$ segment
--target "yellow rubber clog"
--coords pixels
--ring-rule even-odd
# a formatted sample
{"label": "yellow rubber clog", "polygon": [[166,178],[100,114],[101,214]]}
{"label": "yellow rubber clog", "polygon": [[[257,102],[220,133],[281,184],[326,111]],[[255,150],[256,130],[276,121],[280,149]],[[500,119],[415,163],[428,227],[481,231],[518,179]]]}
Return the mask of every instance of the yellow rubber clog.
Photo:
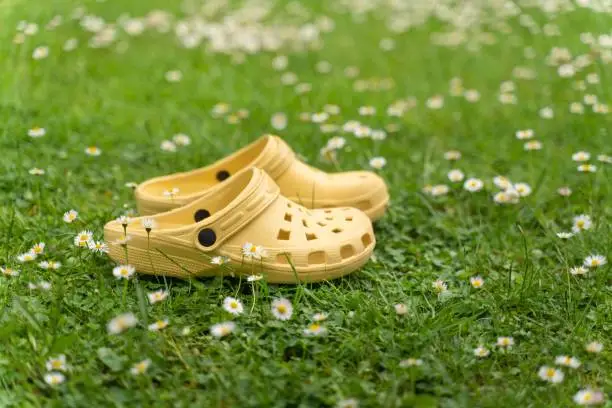
{"label": "yellow rubber clog", "polygon": [[155,214],[185,205],[199,198],[209,189],[246,169],[257,167],[267,172],[278,185],[282,194],[290,200],[311,209],[318,208],[352,207],[362,210],[373,220],[377,220],[384,215],[389,199],[386,185],[383,179],[374,173],[366,171],[343,172],[329,174],[314,168],[298,160],[288,145],[277,136],[267,135],[227,157],[209,166],[192,171],[154,178],[144,182],[137,187],[136,194],[138,209],[141,215]]}
{"label": "yellow rubber clog", "polygon": [[370,219],[360,210],[348,207],[310,210],[282,196],[278,186],[262,169],[250,168],[206,191],[197,199],[182,207],[152,216],[131,219],[124,225],[118,220],[109,222],[104,229],[105,239],[109,244],[111,258],[120,263],[128,263],[142,273],[186,278],[191,277],[229,275],[262,275],[271,283],[313,282],[333,279],[353,272],[367,262],[375,246],[375,239]]}

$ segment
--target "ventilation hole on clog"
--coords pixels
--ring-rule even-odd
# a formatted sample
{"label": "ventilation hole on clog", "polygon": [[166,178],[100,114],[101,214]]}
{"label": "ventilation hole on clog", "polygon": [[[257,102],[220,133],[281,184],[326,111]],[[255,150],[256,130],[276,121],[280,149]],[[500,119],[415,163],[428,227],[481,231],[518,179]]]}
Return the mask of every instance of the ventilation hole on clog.
{"label": "ventilation hole on clog", "polygon": [[306,219],[303,219],[302,222],[303,226],[307,228],[309,227],[309,226]]}
{"label": "ventilation hole on clog", "polygon": [[306,213],[308,216],[312,216],[313,214],[311,211],[307,210],[306,209]]}
{"label": "ventilation hole on clog", "polygon": [[335,228],[333,229],[332,230],[333,233],[338,233],[342,232],[342,229],[338,228]]}
{"label": "ventilation hole on clog", "polygon": [[322,227],[324,227],[328,224],[321,222],[317,222],[318,225]]}
{"label": "ventilation hole on clog", "polygon": [[230,173],[226,170],[220,170],[216,175],[217,180],[219,181],[223,181],[230,177]]}
{"label": "ventilation hole on clog", "polygon": [[201,245],[205,247],[209,247],[213,245],[216,241],[216,236],[215,232],[211,229],[210,228],[206,228],[201,230],[200,230],[198,234],[198,240]]}
{"label": "ventilation hole on clog", "polygon": [[315,251],[317,252],[313,252],[308,255],[308,263],[311,264],[323,264],[327,262],[326,257],[326,253],[323,251]]}
{"label": "ventilation hole on clog", "polygon": [[194,220],[197,222],[199,222],[209,217],[210,216],[210,212],[208,210],[204,209],[200,209],[196,211],[194,215]]}
{"label": "ventilation hole on clog", "polygon": [[351,220],[352,222],[353,218],[352,216],[347,216],[345,219],[345,220],[350,222]]}
{"label": "ventilation hole on clog", "polygon": [[371,204],[369,200],[363,200],[365,201],[361,201],[356,204],[356,208],[360,209],[361,210],[365,210],[371,207]]}
{"label": "ventilation hole on clog", "polygon": [[279,240],[289,240],[291,231],[280,229],[278,233],[277,238]]}
{"label": "ventilation hole on clog", "polygon": [[309,241],[317,239],[317,236],[313,233],[309,233],[308,231],[305,235],[307,240]]}
{"label": "ventilation hole on clog", "polygon": [[354,255],[354,249],[352,245],[346,245],[342,246],[340,251],[341,255],[342,258],[345,259],[350,257]]}
{"label": "ventilation hole on clog", "polygon": [[325,217],[326,220],[331,221],[334,219],[333,216],[332,216]]}
{"label": "ventilation hole on clog", "polygon": [[297,209],[299,212],[303,212],[303,208],[300,206],[298,206]]}
{"label": "ventilation hole on clog", "polygon": [[372,242],[372,238],[371,238],[370,234],[366,233],[367,234],[362,235],[361,240],[364,246],[364,247],[368,247]]}
{"label": "ventilation hole on clog", "polygon": [[292,215],[290,213],[286,213],[284,217],[284,220],[290,222],[292,221]]}
{"label": "ventilation hole on clog", "polygon": [[328,214],[332,212],[331,210],[327,209],[323,211],[325,212],[323,213],[327,213]]}
{"label": "ventilation hole on clog", "polygon": [[288,201],[287,206],[288,208],[292,208],[292,204],[289,202]]}
{"label": "ventilation hole on clog", "polygon": [[276,255],[276,262],[279,264],[289,264],[288,257],[290,257],[290,254],[284,253],[280,253]]}

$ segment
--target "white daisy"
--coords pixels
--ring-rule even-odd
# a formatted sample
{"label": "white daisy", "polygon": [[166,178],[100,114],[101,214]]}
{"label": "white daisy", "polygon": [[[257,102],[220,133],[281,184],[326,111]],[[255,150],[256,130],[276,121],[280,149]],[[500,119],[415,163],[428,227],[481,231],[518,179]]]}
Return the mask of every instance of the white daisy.
{"label": "white daisy", "polygon": [[404,315],[408,313],[408,309],[406,305],[402,303],[400,303],[394,305],[394,308],[397,315]]}
{"label": "white daisy", "polygon": [[567,197],[571,195],[572,194],[572,190],[568,187],[561,187],[557,189],[557,193],[562,196]]}
{"label": "white daisy", "polygon": [[404,359],[399,362],[399,366],[403,368],[413,367],[417,366],[421,366],[423,365],[423,361],[422,359],[414,358],[406,358],[408,359]]}
{"label": "white daisy", "polygon": [[588,268],[596,268],[604,265],[608,262],[607,261],[606,257],[602,255],[590,255],[585,258],[583,265]]}
{"label": "white daisy", "polygon": [[150,304],[154,304],[165,300],[168,296],[168,292],[162,289],[160,289],[160,290],[148,293],[147,296],[150,303]]}
{"label": "white daisy", "polygon": [[580,367],[581,366],[581,362],[576,358],[571,356],[561,355],[562,356],[557,356],[555,359],[555,364],[568,367],[573,368],[575,369]]}
{"label": "white daisy", "polygon": [[292,304],[290,300],[285,298],[280,298],[274,300],[271,305],[271,310],[274,317],[279,320],[289,320],[293,313],[293,308]]}
{"label": "white daisy", "polygon": [[543,146],[541,142],[536,140],[534,140],[532,141],[526,142],[524,145],[524,150],[528,151],[541,150]]}
{"label": "white daisy", "polygon": [[475,276],[470,278],[470,283],[472,286],[473,287],[479,289],[484,285],[484,280],[482,277],[478,276]]}
{"label": "white daisy", "polygon": [[191,144],[191,140],[189,136],[185,134],[181,133],[177,133],[179,134],[175,134],[172,138],[173,142],[178,146],[187,146]]}
{"label": "white daisy", "polygon": [[156,227],[156,223],[154,219],[152,218],[143,218],[141,222],[142,225],[144,229],[148,232],[149,232]]}
{"label": "white daisy", "polygon": [[604,347],[602,343],[596,341],[592,341],[585,346],[585,350],[590,353],[600,353],[603,349]]}
{"label": "white daisy", "polygon": [[145,373],[147,371],[151,364],[151,360],[150,359],[146,359],[134,364],[130,369],[131,374],[134,375],[141,375]]}
{"label": "white daisy", "polygon": [[569,269],[570,274],[575,275],[585,275],[587,272],[588,274],[588,268],[587,268],[583,266],[576,266]]}
{"label": "white daisy", "polygon": [[460,152],[456,150],[451,150],[444,153],[444,157],[446,160],[453,161],[459,160],[462,156],[461,152]]}
{"label": "white daisy", "polygon": [[287,126],[288,121],[287,118],[286,114],[281,112],[280,112],[273,114],[271,118],[271,126],[276,130],[284,130]]}
{"label": "white daisy", "polygon": [[27,253],[20,254],[17,256],[17,260],[22,263],[34,261],[37,257],[37,254],[33,252],[25,252]]}
{"label": "white daisy", "polygon": [[129,265],[121,265],[114,267],[112,272],[114,276],[118,279],[128,279],[135,273],[135,269],[133,266]]}
{"label": "white daisy", "polygon": [[590,389],[584,389],[579,391],[574,395],[573,400],[576,404],[588,406],[589,405],[596,405],[600,404],[604,402],[604,393]]}
{"label": "white daisy", "polygon": [[182,79],[183,75],[181,71],[177,70],[170,70],[165,73],[165,78],[167,82],[173,83],[180,82]]}
{"label": "white daisy", "polygon": [[386,159],[383,157],[375,157],[371,159],[370,158],[369,164],[372,168],[377,169],[382,169],[386,164]]}
{"label": "white daisy", "polygon": [[322,123],[326,121],[329,117],[329,114],[325,112],[319,112],[321,113],[316,113],[312,114],[310,120],[314,123]]}
{"label": "white daisy", "polygon": [[601,154],[597,156],[597,160],[604,163],[611,164],[612,164],[612,156]]}
{"label": "white daisy", "polygon": [[175,197],[180,192],[179,188],[175,187],[168,190],[164,190],[162,194],[163,196],[171,199]]}
{"label": "white daisy", "polygon": [[40,138],[46,135],[46,131],[45,128],[39,127],[34,127],[28,130],[28,136],[32,137],[33,138]]}
{"label": "white daisy", "polygon": [[66,357],[63,353],[59,355],[48,359],[45,365],[47,370],[50,371],[67,371]]}
{"label": "white daisy", "polygon": [[36,168],[32,168],[28,171],[30,175],[41,176],[45,174],[45,170],[44,169]]}
{"label": "white daisy", "polygon": [[573,154],[572,155],[572,160],[577,162],[581,162],[588,161],[591,157],[590,153],[585,151],[579,151]]}
{"label": "white daisy", "polygon": [[546,366],[542,366],[538,371],[538,376],[543,380],[554,384],[562,382],[564,378],[564,372],[555,368]]}
{"label": "white daisy", "polygon": [[87,230],[83,230],[76,235],[74,239],[74,245],[78,247],[88,247],[89,242],[92,240],[93,234],[92,232]]}
{"label": "white daisy", "polygon": [[168,326],[169,322],[167,318],[162,320],[158,320],[148,326],[148,330],[151,331],[159,331],[164,329]]}
{"label": "white daisy", "polygon": [[340,136],[336,136],[329,139],[327,143],[327,148],[336,150],[341,149],[345,146],[346,142],[345,138]]}
{"label": "white daisy", "polygon": [[577,170],[580,172],[587,172],[592,173],[596,171],[597,169],[598,168],[594,165],[590,164],[582,164],[578,166]]}
{"label": "white daisy", "polygon": [[448,288],[447,283],[440,279],[438,279],[433,282],[432,281],[432,286],[435,292],[439,294],[440,294],[444,293],[448,291]]}
{"label": "white daisy", "polygon": [[254,274],[256,275],[251,275],[247,276],[247,281],[250,282],[255,282],[260,280],[264,277],[260,274]]}
{"label": "white daisy", "polygon": [[305,328],[303,332],[305,336],[320,336],[325,334],[327,330],[326,329],[326,328],[316,321],[315,323],[312,323]]}
{"label": "white daisy", "polygon": [[222,265],[227,263],[231,261],[230,260],[227,256],[214,256],[213,258],[212,256],[210,263],[216,265]]}
{"label": "white daisy", "polygon": [[568,239],[574,236],[574,233],[570,232],[560,232],[556,233],[557,237],[561,239]]}
{"label": "white daisy", "polygon": [[175,143],[169,140],[163,140],[160,145],[160,149],[163,151],[170,152],[176,152],[177,148]]}
{"label": "white daisy", "polygon": [[591,229],[592,225],[591,217],[585,214],[582,214],[577,216],[573,218],[573,224],[572,231],[575,233],[579,233],[583,231]]}
{"label": "white daisy", "polygon": [[266,253],[265,249],[261,246],[255,245],[249,242],[247,242],[243,245],[242,250],[243,257],[259,260],[265,257]]}
{"label": "white daisy", "polygon": [[493,178],[493,183],[499,188],[503,190],[505,190],[512,186],[512,185],[511,181],[507,178],[503,176],[497,176]]}
{"label": "white daisy", "polygon": [[464,185],[464,189],[470,192],[477,192],[481,190],[483,188],[484,184],[482,180],[475,178],[470,178],[465,181]]}
{"label": "white daisy", "polygon": [[117,316],[109,321],[107,325],[107,329],[110,334],[119,334],[133,327],[139,322],[133,313],[126,313]]}
{"label": "white daisy", "polygon": [[489,356],[490,352],[490,350],[483,346],[479,346],[473,350],[473,354],[477,357],[483,358]]}
{"label": "white daisy", "polygon": [[430,194],[435,197],[440,196],[447,195],[450,190],[450,189],[447,185],[441,184],[439,185],[435,185],[431,187]]}
{"label": "white daisy", "polygon": [[0,271],[3,275],[7,276],[14,277],[19,275],[19,271],[9,267],[0,267]]}
{"label": "white daisy", "polygon": [[515,343],[514,344],[514,339],[511,337],[498,337],[497,340],[496,345],[500,347],[507,348],[512,347]]}
{"label": "white daisy", "polygon": [[94,241],[93,239],[88,242],[88,247],[92,252],[97,253],[107,253],[109,252],[109,248],[107,244],[103,241]]}
{"label": "white daisy", "polygon": [[121,215],[115,220],[124,227],[127,227],[128,225],[131,221],[130,217],[129,217],[126,215]]}
{"label": "white daisy", "polygon": [[46,246],[44,242],[41,242],[36,244],[30,249],[29,253],[30,252],[32,252],[38,255],[40,255],[44,252],[45,246]]}
{"label": "white daisy", "polygon": [[228,312],[234,315],[239,315],[243,313],[243,305],[240,300],[233,297],[226,297],[223,302],[223,308]]}
{"label": "white daisy", "polygon": [[515,192],[517,192],[519,196],[524,197],[525,197],[531,194],[532,190],[530,186],[526,183],[517,183],[513,185]]}
{"label": "white daisy", "polygon": [[63,221],[67,223],[71,223],[76,220],[78,216],[78,212],[72,209],[64,213],[63,217]]}
{"label": "white daisy", "polygon": [[55,386],[61,384],[66,381],[65,380],[65,376],[61,373],[57,372],[51,372],[44,375],[44,381],[48,384],[52,386]]}
{"label": "white daisy", "polygon": [[328,318],[328,314],[326,313],[316,313],[312,316],[312,320],[316,322],[320,322],[325,320]]}
{"label": "white daisy", "polygon": [[371,116],[376,114],[376,108],[373,106],[362,106],[358,108],[358,111],[359,115],[364,116]]}
{"label": "white daisy", "polygon": [[32,54],[32,58],[35,60],[40,60],[48,57],[49,53],[49,48],[46,46],[39,46],[34,49],[34,50]]}
{"label": "white daisy", "polygon": [[529,139],[533,138],[534,134],[535,134],[533,130],[531,129],[526,129],[524,130],[517,130],[515,134],[516,138],[520,140]]}
{"label": "white daisy", "polygon": [[48,269],[52,270],[56,270],[60,268],[61,267],[61,263],[60,262],[52,261],[42,261],[39,263],[39,267],[46,270]]}
{"label": "white daisy", "polygon": [[228,321],[229,322],[225,322],[213,325],[210,329],[211,335],[218,338],[224,337],[230,334],[235,331],[236,326],[234,322]]}
{"label": "white daisy", "polygon": [[85,154],[89,156],[95,157],[100,156],[102,152],[101,149],[96,146],[89,146],[84,149]]}
{"label": "white daisy", "polygon": [[448,179],[452,182],[459,182],[463,181],[464,177],[465,177],[463,172],[462,171],[457,169],[452,169],[454,170],[449,171],[447,175]]}

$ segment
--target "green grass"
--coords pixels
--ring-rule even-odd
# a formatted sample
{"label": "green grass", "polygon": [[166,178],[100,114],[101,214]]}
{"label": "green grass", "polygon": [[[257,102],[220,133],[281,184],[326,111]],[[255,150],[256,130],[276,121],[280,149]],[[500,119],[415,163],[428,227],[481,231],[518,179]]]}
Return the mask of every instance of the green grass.
{"label": "green grass", "polygon": [[[403,33],[392,34],[383,22],[400,13],[380,4],[373,12],[353,19],[346,8],[326,1],[310,5],[306,17],[288,16],[286,3],[279,2],[265,21],[296,25],[326,14],[336,22],[334,31],[322,34],[321,48],[309,51],[261,52],[246,56],[244,64],[234,64],[230,56],[179,47],[175,35],[151,32],[132,38],[122,32],[110,48],[88,49],[89,35],[69,15],[78,4],[66,1],[34,2],[15,0],[1,4],[0,71],[0,265],[19,268],[19,277],[0,276],[0,407],[170,406],[235,407],[325,407],[353,397],[364,407],[569,407],[577,390],[592,386],[611,395],[612,304],[609,264],[577,277],[567,271],[592,253],[612,257],[610,164],[595,161],[597,154],[611,154],[610,115],[592,113],[587,105],[585,115],[570,114],[568,105],[590,93],[611,105],[611,67],[599,58],[572,78],[561,78],[545,60],[552,47],[568,47],[574,56],[590,52],[580,40],[581,32],[608,33],[611,17],[584,9],[554,14],[520,4],[541,29],[547,22],[559,26],[560,36],[532,33],[513,16],[502,20],[512,33],[504,33],[490,19],[481,27],[497,41],[475,50],[431,45],[431,33],[452,30],[450,23],[431,18]],[[252,285],[229,279],[174,280],[140,276],[125,286],[111,275],[112,261],[72,246],[75,233],[88,228],[101,240],[103,223],[135,208],[134,197],[124,183],[205,165],[272,130],[269,119],[274,112],[286,112],[290,125],[278,133],[308,162],[327,171],[367,168],[370,157],[385,156],[388,164],[379,172],[389,183],[392,200],[387,216],[374,226],[378,242],[374,258],[357,273],[336,281],[313,285]],[[348,144],[334,165],[321,161],[319,151],[330,137],[315,124],[299,120],[300,112],[320,112],[325,104],[337,104],[342,110],[330,123],[358,120],[377,129],[394,123],[400,130],[379,142],[343,134]],[[114,22],[123,12],[136,17],[174,2],[126,0],[119,2],[85,2],[88,12]],[[515,205],[494,204],[492,177],[499,174],[530,184],[534,191]],[[566,379],[556,386],[541,381],[536,374],[541,365],[553,365],[556,355],[572,355],[583,361],[578,369],[562,368]],[[289,56],[289,70],[313,87],[311,92],[297,96],[293,86],[283,86],[271,60],[281,54]],[[357,92],[343,72],[348,65],[360,68],[359,79],[392,77],[394,85],[390,90]],[[64,264],[58,271],[44,271],[34,263],[18,264],[14,258],[41,240],[47,244],[44,257]],[[44,381],[46,359],[64,353],[71,368],[64,384],[51,388]],[[126,310],[139,316],[140,325],[119,336],[107,335],[106,323]],[[209,113],[218,101],[249,110],[250,116],[235,126]],[[485,181],[485,190],[471,194],[445,178],[452,167]],[[296,308],[291,321],[277,322],[270,313],[270,302],[276,297],[288,297]],[[461,77],[465,87],[479,90],[482,99],[474,104],[448,94],[451,77]],[[328,312],[327,336],[308,338],[301,334],[315,312]],[[572,216],[590,214],[594,228],[565,241],[554,233],[571,230]],[[160,142],[179,132],[191,135],[192,145],[172,153],[160,151]],[[544,149],[526,153],[514,132],[532,127]],[[414,95],[419,104],[400,118],[386,116],[387,105]],[[20,19],[39,23],[40,31],[20,45],[12,43]],[[578,173],[570,155],[579,150],[591,152],[596,173]],[[238,331],[220,341],[209,334],[211,324],[234,319]],[[514,81],[518,104],[505,106],[497,100],[501,82]],[[245,305],[245,314],[233,318],[220,307],[225,296],[237,296]],[[434,197],[421,191],[425,185],[442,183],[452,186],[448,196]],[[162,288],[169,290],[169,299],[149,306],[144,294]],[[129,374],[132,363],[151,358],[150,370],[139,378]],[[572,83],[596,72],[601,82],[579,91]],[[529,67],[538,75],[536,80],[512,78],[515,66]],[[145,324],[166,316],[171,324],[162,332],[148,332]],[[431,287],[435,279],[447,281],[451,295],[439,298]],[[443,109],[427,109],[425,101],[436,93],[446,96]],[[35,62],[30,56],[37,45],[49,45],[50,57]],[[512,336],[516,344],[507,351],[494,346],[498,336]],[[163,74],[176,68],[184,73],[181,83],[167,83]],[[79,212],[79,222],[64,224],[61,214],[72,208]],[[66,18],[54,32],[43,27],[56,13]],[[459,149],[464,156],[454,164],[443,159],[444,151]],[[377,46],[383,37],[395,38],[395,50],[384,52]],[[357,109],[367,104],[378,108],[375,117],[359,117]],[[478,360],[471,350],[482,344],[492,350],[489,357]],[[401,368],[399,361],[411,357],[423,359],[421,367]],[[26,133],[33,126],[45,127],[47,136],[33,140]],[[323,59],[333,65],[330,74],[318,74],[313,67]],[[50,291],[30,290],[27,282],[51,281]],[[80,44],[73,52],[62,52],[62,44],[73,36]],[[603,353],[586,353],[585,343],[602,341]],[[471,288],[469,278],[478,274],[486,280],[482,290]],[[100,157],[87,157],[82,151],[91,144],[103,149]],[[546,105],[554,108],[554,120],[542,119],[537,112]],[[556,189],[567,184],[574,192],[569,198],[557,195]],[[400,317],[393,311],[395,303],[407,304],[408,314]],[[35,166],[47,172],[38,178],[27,172]],[[186,14],[176,3],[170,11],[180,18]],[[525,58],[524,47],[533,47],[535,59]],[[129,46],[123,53],[115,51],[117,42]]]}

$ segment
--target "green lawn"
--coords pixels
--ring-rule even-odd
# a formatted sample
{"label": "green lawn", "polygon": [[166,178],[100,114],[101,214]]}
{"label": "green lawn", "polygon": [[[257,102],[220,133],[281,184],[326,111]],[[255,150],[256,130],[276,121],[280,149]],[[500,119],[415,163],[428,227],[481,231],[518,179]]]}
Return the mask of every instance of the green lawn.
{"label": "green lawn", "polygon": [[[572,407],[576,393],[585,389],[612,408],[612,309],[610,264],[569,272],[591,255],[612,256],[611,170],[612,46],[610,10],[574,6],[572,1],[550,0],[543,9],[521,0],[513,8],[501,1],[424,1],[228,1],[113,0],[80,2],[6,0],[0,4],[0,262],[0,407],[152,407],[349,407],[352,399],[362,407]],[[315,285],[271,285],[228,279],[176,280],[139,276],[128,281],[115,280],[111,259],[74,246],[74,235],[88,229],[100,241],[104,222],[136,210],[132,190],[124,184],[211,163],[267,132],[279,134],[309,163],[327,171],[370,168],[370,159],[384,156],[387,165],[376,171],[387,180],[393,200],[386,216],[374,226],[378,243],[373,258],[365,267],[344,279]],[[513,203],[496,203],[495,175],[529,185],[532,192]],[[124,312],[134,312],[140,324],[120,335],[107,334],[107,322]],[[46,361],[63,354],[67,365],[62,384],[48,385]],[[452,168],[485,182],[481,191],[470,192],[446,176]],[[350,120],[387,133],[385,140],[357,136],[341,129]],[[295,311],[289,321],[275,320],[270,309],[272,300],[283,297],[291,301]],[[316,312],[328,313],[325,336],[307,337],[302,333]],[[345,137],[346,145],[330,163],[319,152],[333,136]],[[160,149],[161,143],[179,133],[189,135],[192,145],[170,152]],[[572,230],[573,218],[588,214],[591,226],[565,240],[555,234]],[[221,339],[211,336],[210,326],[232,319],[237,331]],[[221,307],[227,296],[236,296],[244,305],[244,314],[232,316]],[[561,383],[546,382],[537,374],[544,365],[564,372]],[[47,245],[35,261],[20,263],[16,258],[41,241]],[[169,292],[167,300],[151,305],[146,294],[163,288]],[[564,355],[580,360],[578,368],[557,365],[555,359]],[[284,130],[272,127],[273,114],[285,113],[288,123]],[[144,374],[133,375],[131,366],[148,358],[152,362]],[[334,109],[340,108],[322,123],[313,123],[312,114]],[[163,331],[148,331],[148,324],[167,317],[169,324]],[[67,224],[61,217],[70,209],[78,211],[78,220]],[[41,269],[39,261],[60,261],[60,269]],[[589,161],[577,162],[571,156],[578,151],[590,152]],[[445,151],[461,151],[459,161],[445,160]],[[498,337],[512,337],[512,347],[497,346]],[[516,132],[532,129],[534,137],[518,140]],[[469,278],[482,276],[485,285],[474,289]],[[374,115],[360,116],[359,107],[376,107]],[[84,154],[89,145],[101,149],[99,157]],[[448,290],[437,294],[434,281],[443,280]],[[474,355],[479,345],[490,351],[486,358]],[[597,167],[594,172],[577,171],[586,162]],[[218,113],[220,102],[230,105],[228,113]],[[570,187],[571,196],[559,195],[559,187]],[[396,314],[396,304],[405,304],[406,314]],[[150,11],[167,7],[168,16]],[[45,170],[43,175],[31,174],[33,167]]]}

